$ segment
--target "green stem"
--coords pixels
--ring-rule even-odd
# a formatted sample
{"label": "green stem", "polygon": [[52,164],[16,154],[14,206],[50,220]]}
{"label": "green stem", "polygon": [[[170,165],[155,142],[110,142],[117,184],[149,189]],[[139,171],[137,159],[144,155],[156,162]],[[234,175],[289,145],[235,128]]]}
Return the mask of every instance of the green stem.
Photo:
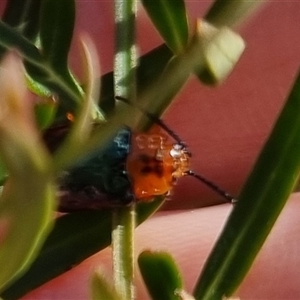
{"label": "green stem", "polygon": [[115,95],[125,97],[131,101],[135,101],[136,87],[135,76],[136,58],[135,31],[136,0],[115,0],[115,34],[116,38],[115,45],[114,78],[114,87]]}
{"label": "green stem", "polygon": [[[136,88],[134,69],[136,65],[135,42],[135,26],[136,0],[115,0],[115,25],[116,45],[115,54],[114,77],[114,87],[115,95],[121,96],[135,102]],[[112,239],[113,259],[114,281],[116,291],[125,299],[134,299],[134,287],[133,283],[134,275],[134,239],[135,217],[135,205],[118,209],[113,212],[113,226]]]}
{"label": "green stem", "polygon": [[133,281],[134,277],[134,240],[135,218],[135,205],[123,208],[116,209],[113,214],[112,248],[113,250],[113,262],[114,280],[115,288],[119,295],[121,295],[123,299],[134,299],[134,295],[135,293]]}

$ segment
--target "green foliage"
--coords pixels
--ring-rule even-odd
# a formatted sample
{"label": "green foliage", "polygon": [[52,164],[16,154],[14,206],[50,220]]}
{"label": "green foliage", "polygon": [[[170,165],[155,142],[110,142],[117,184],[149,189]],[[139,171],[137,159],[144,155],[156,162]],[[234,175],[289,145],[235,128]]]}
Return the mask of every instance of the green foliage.
{"label": "green foliage", "polygon": [[9,283],[25,272],[36,256],[52,226],[53,220],[53,211],[56,207],[55,200],[54,178],[49,168],[48,154],[39,140],[37,131],[31,118],[32,110],[32,104],[25,89],[25,81],[21,72],[21,61],[11,54],[2,62],[2,68],[0,74],[0,88],[2,93],[1,104],[3,111],[0,122],[0,154],[9,176],[3,188],[0,204],[0,222],[1,232],[0,263],[3,267],[0,273],[0,291],[7,287]]}
{"label": "green foliage", "polygon": [[[112,223],[111,211],[87,212],[66,215],[56,220],[53,231],[49,234],[53,222],[52,213],[56,206],[55,199],[56,189],[54,183],[58,174],[88,153],[101,149],[109,138],[122,126],[126,125],[132,128],[145,128],[149,120],[135,106],[115,105],[114,93],[138,101],[138,107],[160,117],[192,73],[196,73],[202,82],[218,84],[225,79],[234,67],[244,49],[244,43],[238,35],[225,26],[232,26],[243,20],[260,1],[216,1],[205,16],[209,23],[199,20],[194,32],[189,29],[184,0],[170,1],[142,1],[154,25],[166,43],[141,58],[139,67],[135,68],[127,55],[127,68],[118,66],[120,72],[121,94],[114,84],[112,72],[103,76],[99,103],[107,118],[105,123],[99,108],[95,106],[93,87],[93,62],[86,48],[84,65],[89,74],[84,86],[73,77],[68,65],[68,58],[75,20],[75,0],[57,1],[9,0],[0,27],[0,56],[15,48],[22,58],[26,67],[28,88],[36,94],[38,99],[35,107],[24,107],[26,97],[14,92],[22,88],[18,82],[9,90],[1,88],[1,109],[10,107],[10,114],[0,120],[0,152],[5,174],[9,176],[4,186],[0,201],[0,266],[0,285],[4,299],[18,298],[30,290],[58,275],[79,262],[110,244]],[[194,292],[197,299],[221,299],[223,295],[230,296],[242,280],[267,236],[294,185],[300,169],[300,147],[298,139],[300,135],[299,106],[299,77],[269,140],[258,161],[223,232],[208,261]],[[174,263],[167,254],[154,254],[146,252],[139,257],[139,263],[148,288],[154,299],[176,299],[183,294],[174,294],[174,290],[182,290],[182,280]],[[66,112],[72,112],[76,117],[71,133],[57,153],[52,157],[38,141],[39,129],[34,126],[33,111],[41,129],[64,119]],[[104,297],[114,299],[118,297],[100,277],[96,275],[92,278],[93,298]],[[118,21],[119,30],[126,25],[125,41],[119,40],[117,51],[129,49],[134,43],[134,25]],[[162,198],[150,203],[137,205],[137,223],[142,222],[160,206]],[[122,20],[132,20],[132,14],[125,10]],[[59,100],[56,107],[44,100],[54,98]],[[91,130],[92,122],[101,123],[95,130]],[[0,86],[6,81],[1,77]]]}
{"label": "green foliage", "polygon": [[187,46],[189,39],[189,26],[187,17],[187,13],[185,8],[185,4],[183,0],[143,0],[142,3],[153,23],[162,36],[166,44],[171,48],[173,52],[177,54],[185,50]]}
{"label": "green foliage", "polygon": [[[40,28],[39,32],[40,50],[43,60],[43,65],[48,67],[49,71],[45,74],[38,68],[30,62],[27,65],[27,71],[32,78],[43,84],[52,88],[56,88],[56,93],[61,97],[65,99],[65,104],[67,109],[73,112],[74,110],[74,101],[79,103],[82,97],[82,92],[80,87],[74,79],[69,70],[68,63],[68,54],[70,49],[75,20],[75,1],[73,0],[58,1],[52,0],[47,0],[42,3],[40,14]],[[58,81],[62,80],[66,87],[61,87],[58,82],[53,85],[54,81]],[[66,89],[70,90],[66,93]]]}
{"label": "green foliage", "polygon": [[145,283],[148,289],[150,295],[153,300],[158,300],[162,299],[167,300],[178,300],[182,299],[180,296],[180,292],[183,288],[183,280],[174,260],[168,253],[162,252],[157,252],[145,251],[139,255],[138,261],[139,267]]}
{"label": "green foliage", "polygon": [[5,10],[3,14],[2,19],[5,23],[16,29],[25,37],[30,40],[34,41],[37,36],[39,25],[38,27],[39,19],[39,13],[41,5],[42,0],[29,0],[31,1],[25,0],[26,1],[20,0],[11,0],[7,2]]}

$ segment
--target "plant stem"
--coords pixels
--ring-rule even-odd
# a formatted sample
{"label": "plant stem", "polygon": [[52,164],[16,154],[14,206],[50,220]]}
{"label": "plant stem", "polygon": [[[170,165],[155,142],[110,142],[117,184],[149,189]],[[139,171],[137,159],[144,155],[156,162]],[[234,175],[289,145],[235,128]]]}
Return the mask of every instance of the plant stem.
{"label": "plant stem", "polygon": [[136,67],[137,61],[136,57],[135,34],[136,1],[137,0],[115,0],[115,50],[114,73],[114,87],[115,95],[123,97],[128,99],[128,101],[135,101],[136,91],[135,72],[134,68]]}
{"label": "plant stem", "polygon": [[134,277],[134,240],[135,218],[135,205],[133,205],[128,207],[117,209],[113,212],[113,225],[112,238],[113,260],[114,282],[115,288],[119,295],[121,295],[123,299],[134,299],[135,293],[133,281]]}
{"label": "plant stem", "polygon": [[[136,4],[136,0],[115,0],[115,27],[116,43],[114,67],[114,87],[115,95],[121,96],[135,102],[136,88],[134,69],[136,65],[135,36],[135,26]],[[125,299],[134,299],[134,287],[133,283],[134,275],[134,239],[135,217],[135,205],[130,205],[132,206],[116,209],[113,213],[112,250],[113,248],[113,260],[114,282],[116,291]]]}

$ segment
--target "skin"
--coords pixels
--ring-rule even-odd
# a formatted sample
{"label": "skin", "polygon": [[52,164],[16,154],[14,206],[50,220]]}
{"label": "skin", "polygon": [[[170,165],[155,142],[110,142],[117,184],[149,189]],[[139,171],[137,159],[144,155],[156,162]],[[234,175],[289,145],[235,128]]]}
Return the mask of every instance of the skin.
{"label": "skin", "polygon": [[[192,291],[201,269],[231,209],[230,203],[211,207],[192,210],[160,212],[154,217],[140,226],[136,231],[136,254],[148,249],[168,251],[176,259],[185,279],[185,287],[188,292]],[[299,254],[300,242],[298,237],[300,229],[300,220],[298,216],[300,208],[300,194],[294,194],[289,200],[249,273],[235,295],[244,300],[261,299],[295,300],[300,298],[299,272],[300,258]],[[88,285],[90,274],[99,268],[109,277],[111,276],[111,256],[110,249],[106,249],[90,258],[66,273],[51,281],[21,299],[25,300],[42,299],[56,300],[63,299],[88,299]],[[137,299],[149,299],[138,273],[137,275]]]}

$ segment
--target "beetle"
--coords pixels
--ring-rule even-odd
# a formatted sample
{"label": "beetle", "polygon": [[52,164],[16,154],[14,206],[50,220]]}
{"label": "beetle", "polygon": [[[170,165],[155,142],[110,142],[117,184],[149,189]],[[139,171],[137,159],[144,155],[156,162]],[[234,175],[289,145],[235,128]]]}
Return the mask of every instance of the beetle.
{"label": "beetle", "polygon": [[[105,148],[81,160],[60,175],[59,180],[59,210],[64,212],[119,207],[128,205],[134,201],[141,202],[147,202],[159,195],[168,195],[179,178],[187,175],[197,178],[231,203],[237,202],[235,198],[208,179],[201,175],[193,172],[190,168],[190,161],[191,155],[186,146],[176,134],[161,120],[147,113],[147,116],[155,122],[147,132],[134,132],[128,127],[123,128],[106,144]],[[47,129],[44,133],[44,139],[50,151],[54,152],[67,134],[69,125],[59,125]]]}

